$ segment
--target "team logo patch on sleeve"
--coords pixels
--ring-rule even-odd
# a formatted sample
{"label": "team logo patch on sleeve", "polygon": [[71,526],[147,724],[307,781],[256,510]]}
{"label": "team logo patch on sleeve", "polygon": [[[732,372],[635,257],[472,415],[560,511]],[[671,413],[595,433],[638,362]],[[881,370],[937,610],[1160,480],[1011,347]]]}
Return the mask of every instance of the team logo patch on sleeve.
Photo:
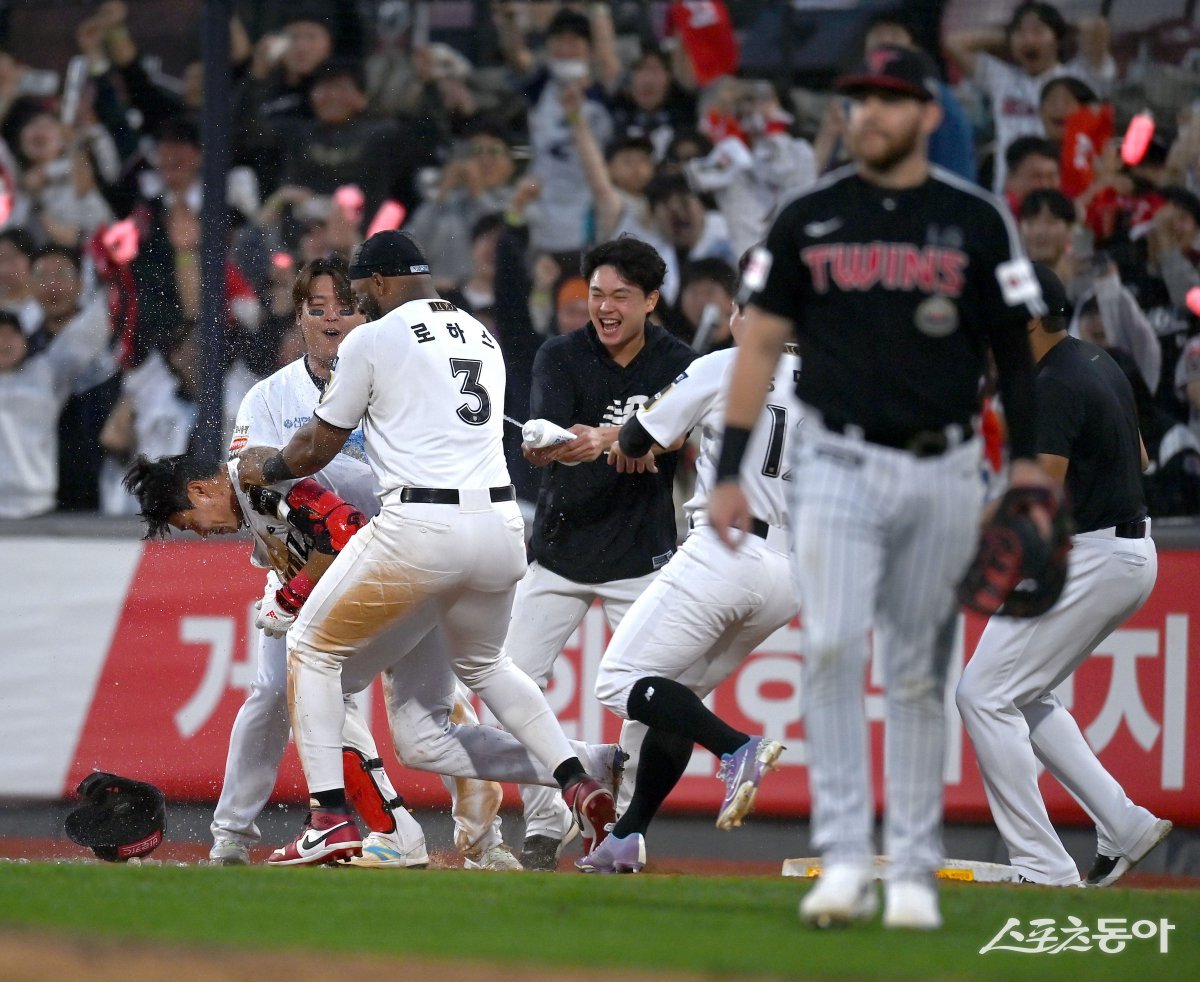
{"label": "team logo patch on sleeve", "polygon": [[745,292],[756,292],[762,289],[765,285],[773,263],[773,258],[770,252],[764,247],[758,247],[753,250],[743,275],[743,288]]}
{"label": "team logo patch on sleeve", "polygon": [[244,435],[238,435],[232,439],[229,449],[229,456],[235,456],[248,444],[248,437]]}
{"label": "team logo patch on sleeve", "polygon": [[1000,264],[995,271],[1005,304],[1013,307],[1023,304],[1039,305],[1041,300],[1041,292],[1031,263],[1026,258],[1022,257]]}

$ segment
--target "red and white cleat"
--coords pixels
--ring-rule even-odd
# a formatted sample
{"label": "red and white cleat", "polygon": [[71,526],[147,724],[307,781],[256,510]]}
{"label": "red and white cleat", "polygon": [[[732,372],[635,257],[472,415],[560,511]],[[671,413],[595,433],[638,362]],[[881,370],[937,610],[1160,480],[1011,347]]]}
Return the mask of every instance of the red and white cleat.
{"label": "red and white cleat", "polygon": [[267,863],[272,866],[307,865],[347,861],[362,854],[362,839],[352,814],[348,812],[313,808],[300,835],[288,845],[276,849],[268,858]]}
{"label": "red and white cleat", "polygon": [[612,792],[592,778],[586,777],[562,791],[563,797],[582,833],[583,853],[587,855],[608,836],[616,820],[615,803]]}

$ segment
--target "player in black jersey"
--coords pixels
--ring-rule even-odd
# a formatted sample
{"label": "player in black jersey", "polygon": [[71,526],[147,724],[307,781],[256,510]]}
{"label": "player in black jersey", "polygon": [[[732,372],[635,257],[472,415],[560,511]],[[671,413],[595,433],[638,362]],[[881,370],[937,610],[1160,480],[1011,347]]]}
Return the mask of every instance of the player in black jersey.
{"label": "player in black jersey", "polygon": [[[532,533],[530,567],[517,592],[505,647],[512,660],[546,689],[559,653],[597,597],[612,629],[676,550],[677,537],[672,492],[677,453],[657,455],[655,468],[632,474],[619,473],[605,459],[623,424],[653,395],[682,373],[696,355],[690,347],[647,320],[657,303],[666,266],[651,245],[629,236],[593,247],[584,257],[583,274],[589,285],[590,323],[576,332],[547,340],[535,357],[530,402],[531,418],[545,418],[578,434],[570,444],[525,452],[534,466],[545,467]],[[560,801],[537,787],[522,786],[526,825],[522,865],[536,869],[554,869],[567,830]],[[626,726],[621,743],[635,758],[645,727],[636,722]]]}
{"label": "player in black jersey", "polygon": [[855,163],[828,176],[782,211],[744,278],[751,291],[747,337],[734,371],[710,520],[729,540],[747,528],[748,510],[737,477],[743,450],[783,344],[795,336],[803,362],[796,390],[808,413],[792,458],[794,565],[805,626],[805,714],[813,804],[813,840],[823,857],[824,875],[800,905],[803,920],[821,926],[870,918],[879,905],[873,884],[872,803],[863,688],[871,628],[883,667],[887,703],[885,852],[890,860],[884,925],[928,930],[942,924],[932,874],[940,863],[945,680],[957,610],[954,591],[976,547],[981,504],[980,443],[973,433],[988,347],[994,352],[1012,436],[1012,484],[1048,483],[1034,457],[1033,369],[1024,325],[1042,307],[1038,284],[1004,205],[989,195],[928,163],[927,138],[940,121],[934,66],[919,52],[887,46],[871,52],[863,69],[838,85],[852,99],[847,144]]}
{"label": "player in black jersey", "polygon": [[1027,880],[1054,885],[1079,885],[1079,871],[1054,831],[1037,785],[1039,760],[1097,822],[1098,854],[1087,879],[1089,885],[1111,885],[1165,837],[1173,825],[1131,802],[1102,764],[1053,690],[1149,597],[1157,576],[1157,557],[1143,498],[1141,472],[1148,462],[1139,433],[1133,390],[1122,369],[1100,348],[1065,333],[1072,309],[1060,280],[1048,267],[1035,266],[1049,312],[1030,324],[1030,340],[1038,366],[1037,452],[1051,476],[1066,487],[1077,523],[1067,581],[1060,599],[1049,612],[1035,619],[991,618],[960,681],[956,700],[976,752],[992,813],[1008,849],[1011,863]]}

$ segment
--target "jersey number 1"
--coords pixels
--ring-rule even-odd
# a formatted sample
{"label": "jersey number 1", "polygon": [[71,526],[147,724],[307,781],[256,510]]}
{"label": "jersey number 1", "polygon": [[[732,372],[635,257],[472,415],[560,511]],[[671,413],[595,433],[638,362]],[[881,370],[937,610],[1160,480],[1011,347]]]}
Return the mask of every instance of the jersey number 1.
{"label": "jersey number 1", "polygon": [[473,409],[470,404],[465,403],[457,407],[456,414],[468,425],[483,425],[489,420],[492,413],[492,401],[486,389],[479,381],[483,366],[482,361],[473,359],[461,359],[451,358],[450,369],[454,377],[463,376],[460,392],[475,400],[478,404]]}
{"label": "jersey number 1", "polygon": [[787,410],[779,406],[769,404],[765,407],[769,412],[772,418],[767,450],[761,472],[768,477],[778,477],[780,473],[787,421]]}

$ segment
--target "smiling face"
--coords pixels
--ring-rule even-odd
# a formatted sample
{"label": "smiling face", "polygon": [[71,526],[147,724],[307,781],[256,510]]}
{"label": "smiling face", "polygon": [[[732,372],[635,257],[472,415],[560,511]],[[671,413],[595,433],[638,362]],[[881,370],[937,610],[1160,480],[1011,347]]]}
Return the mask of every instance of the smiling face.
{"label": "smiling face", "polygon": [[657,290],[647,295],[639,286],[623,277],[615,267],[603,264],[593,272],[589,285],[588,311],[600,341],[614,359],[635,354],[644,344],[646,318],[656,305],[659,295]]}
{"label": "smiling face", "polygon": [[1020,221],[1020,232],[1028,254],[1033,261],[1053,266],[1061,259],[1070,240],[1071,224],[1051,212],[1049,208],[1043,208],[1038,212]]}
{"label": "smiling face", "polygon": [[333,276],[321,275],[313,279],[307,298],[298,313],[297,322],[303,336],[312,368],[329,371],[341,342],[353,329],[364,322],[365,317],[350,297],[337,297]]}

